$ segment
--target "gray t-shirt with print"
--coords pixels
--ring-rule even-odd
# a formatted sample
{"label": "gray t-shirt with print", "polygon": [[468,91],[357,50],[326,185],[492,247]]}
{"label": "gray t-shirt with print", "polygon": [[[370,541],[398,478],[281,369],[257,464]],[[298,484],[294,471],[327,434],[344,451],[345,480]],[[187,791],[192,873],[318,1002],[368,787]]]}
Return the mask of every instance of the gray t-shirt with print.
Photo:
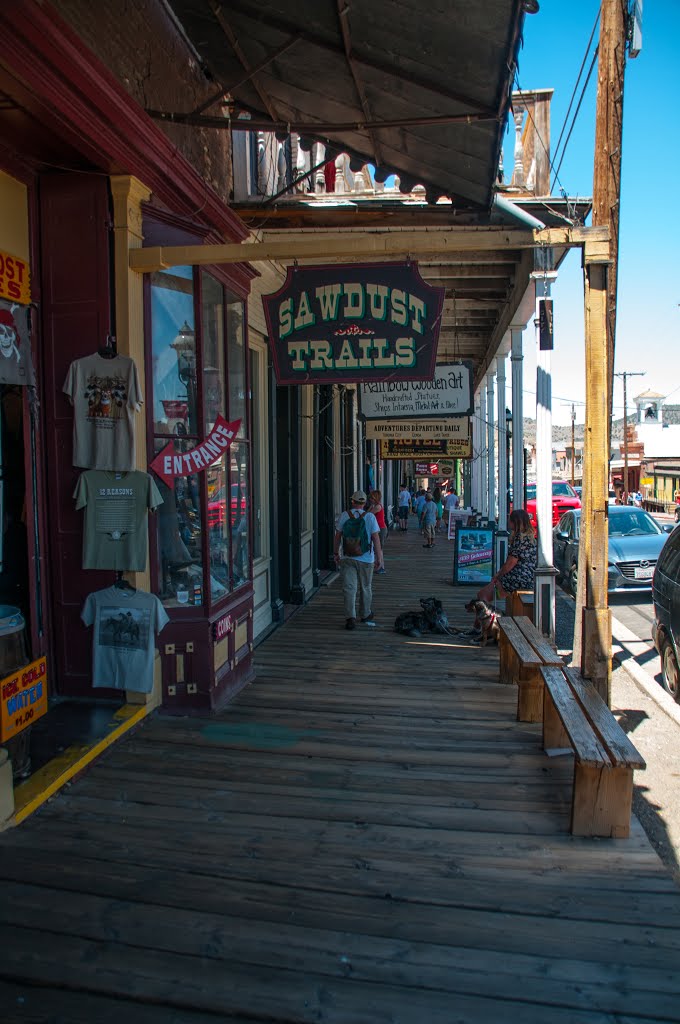
{"label": "gray t-shirt with print", "polygon": [[149,694],[153,687],[154,653],[155,637],[164,627],[169,619],[159,599],[149,593],[112,586],[88,595],[81,614],[82,620],[86,626],[94,625],[93,646],[93,686],[131,690]]}
{"label": "gray t-shirt with print", "polygon": [[143,398],[134,361],[130,357],[119,355],[111,360],[96,354],[72,361],[62,390],[74,405],[73,444],[73,466],[105,470],[132,470],[135,466],[135,442],[134,415],[141,405]]}
{"label": "gray t-shirt with print", "polygon": [[124,473],[89,470],[80,474],[74,495],[77,509],[85,508],[85,519],[83,533],[83,569],[98,569],[128,571],[145,571],[147,563],[147,511],[159,507],[163,501],[154,480],[149,474],[139,471]]}

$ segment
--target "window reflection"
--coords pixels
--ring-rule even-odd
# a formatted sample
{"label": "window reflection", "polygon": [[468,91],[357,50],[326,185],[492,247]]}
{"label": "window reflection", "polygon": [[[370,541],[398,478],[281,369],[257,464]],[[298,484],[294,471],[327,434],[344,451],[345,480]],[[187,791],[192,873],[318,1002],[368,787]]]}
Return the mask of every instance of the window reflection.
{"label": "window reflection", "polygon": [[208,490],[208,513],[207,517],[209,536],[210,582],[212,600],[217,600],[230,589],[229,571],[230,567],[229,546],[229,525],[227,476],[225,456],[207,470]]}
{"label": "window reflection", "polygon": [[236,443],[232,445],[230,453],[231,480],[230,489],[231,512],[230,517],[232,555],[232,573],[234,589],[250,579],[250,563],[248,526],[250,501],[248,451],[248,445]]}
{"label": "window reflection", "polygon": [[151,274],[153,387],[154,397],[154,433],[197,436],[199,429],[197,402],[197,361],[194,310],[194,291],[192,267],[178,267]]}
{"label": "window reflection", "polygon": [[201,327],[203,346],[203,385],[205,412],[205,433],[210,434],[219,413],[226,417],[225,388],[224,314],[224,288],[212,275],[204,272],[202,276],[202,323]]}
{"label": "window reflection", "polygon": [[237,436],[243,439],[246,435],[246,369],[244,335],[244,306],[241,300],[227,294],[227,328],[229,383],[229,421],[242,420]]}
{"label": "window reflection", "polygon": [[[201,502],[200,478],[197,473],[175,478],[173,489],[169,487],[159,479],[157,483],[164,503],[158,511],[160,558],[160,575],[158,591],[165,606],[178,607],[189,605],[201,605],[203,601]],[[188,451],[194,446],[194,441],[178,439],[174,445],[176,453]],[[162,440],[156,442],[156,449],[160,450],[165,445]]]}

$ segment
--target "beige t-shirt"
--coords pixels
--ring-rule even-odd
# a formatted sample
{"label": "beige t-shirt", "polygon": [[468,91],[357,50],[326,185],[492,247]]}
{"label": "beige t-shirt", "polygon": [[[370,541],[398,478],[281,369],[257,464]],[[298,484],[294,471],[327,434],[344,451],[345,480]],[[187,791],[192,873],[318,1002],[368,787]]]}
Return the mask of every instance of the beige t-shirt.
{"label": "beige t-shirt", "polygon": [[69,397],[74,407],[73,448],[73,466],[85,468],[124,471],[135,469],[135,447],[134,414],[143,402],[135,363],[130,357],[119,355],[109,360],[96,353],[71,362],[63,388],[64,393]]}

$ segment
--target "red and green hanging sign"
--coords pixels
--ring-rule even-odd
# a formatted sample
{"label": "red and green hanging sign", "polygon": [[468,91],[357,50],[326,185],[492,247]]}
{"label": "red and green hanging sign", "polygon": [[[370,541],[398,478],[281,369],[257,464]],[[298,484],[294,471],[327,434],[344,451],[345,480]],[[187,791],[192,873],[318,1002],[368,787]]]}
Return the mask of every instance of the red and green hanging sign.
{"label": "red and green hanging sign", "polygon": [[286,280],[278,292],[262,297],[276,377],[278,384],[318,384],[397,380],[430,380],[434,373],[444,293],[444,289],[430,286],[423,280],[415,262],[316,266],[312,267],[289,267]]}

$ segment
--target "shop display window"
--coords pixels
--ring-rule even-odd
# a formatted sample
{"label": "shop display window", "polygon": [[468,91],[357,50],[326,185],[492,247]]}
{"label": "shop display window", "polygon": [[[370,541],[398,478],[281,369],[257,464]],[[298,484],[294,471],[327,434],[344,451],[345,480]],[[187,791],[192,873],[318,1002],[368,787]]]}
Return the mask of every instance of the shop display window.
{"label": "shop display window", "polygon": [[177,267],[151,275],[151,334],[154,453],[162,451],[170,440],[177,455],[191,451],[207,437],[220,414],[230,421],[242,419],[237,439],[220,459],[204,470],[174,478],[174,488],[158,482],[165,502],[159,511],[158,563],[156,589],[165,606],[179,608],[189,605],[216,605],[251,579],[250,522],[250,446],[248,438],[247,375],[244,303],[209,272],[188,267]]}

